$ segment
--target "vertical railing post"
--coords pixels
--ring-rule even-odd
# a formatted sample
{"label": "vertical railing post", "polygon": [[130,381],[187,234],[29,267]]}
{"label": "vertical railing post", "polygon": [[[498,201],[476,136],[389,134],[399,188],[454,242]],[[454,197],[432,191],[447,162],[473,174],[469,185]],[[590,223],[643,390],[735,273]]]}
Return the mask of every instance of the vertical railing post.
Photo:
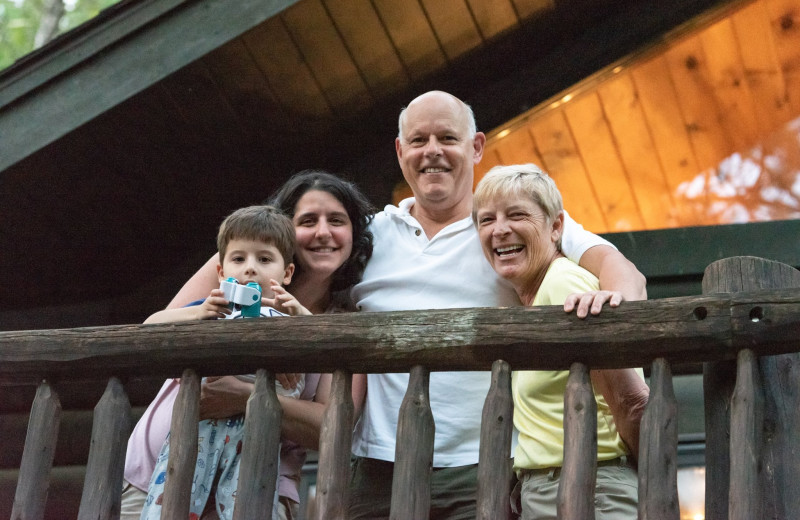
{"label": "vertical railing post", "polygon": [[31,410],[11,516],[11,520],[40,520],[44,517],[51,472],[59,430],[61,413],[61,404],[57,393],[47,381],[42,381],[38,387]]}
{"label": "vertical railing post", "polygon": [[256,373],[254,389],[247,402],[236,501],[232,520],[245,520],[259,518],[271,518],[279,469],[279,457],[282,408],[276,394],[275,376],[260,368]]}
{"label": "vertical railing post", "polygon": [[399,411],[396,441],[396,450],[393,476],[390,520],[428,520],[430,507],[430,486],[433,456],[435,426],[429,400],[429,385],[430,375],[428,370],[420,366],[416,366],[411,369],[407,391]]}
{"label": "vertical railing post", "polygon": [[558,518],[562,520],[595,520],[594,498],[596,481],[597,457],[597,408],[588,368],[584,363],[573,363],[570,369],[564,399],[564,456],[557,497]]}
{"label": "vertical railing post", "polygon": [[[797,432],[800,427],[800,389],[800,353],[761,358],[757,361],[764,392],[764,430],[762,435],[761,460],[762,472],[759,514],[765,518],[800,518],[800,494],[795,492],[800,461]],[[704,398],[706,418],[706,520],[725,520],[729,519],[730,467],[730,407],[736,368],[733,362],[704,363]],[[800,271],[781,263],[754,257],[734,257],[717,261],[706,268],[702,285],[704,294],[723,292],[737,292],[800,287]],[[756,312],[754,320],[761,319]]]}
{"label": "vertical railing post", "polygon": [[198,436],[200,380],[193,369],[185,369],[181,377],[180,388],[174,405],[170,431],[170,447],[162,507],[162,518],[179,519],[188,518],[190,511],[190,502],[192,481],[198,453]]}
{"label": "vertical railing post", "polygon": [[758,368],[758,361],[751,350],[743,349],[738,353],[737,368],[737,378],[732,400],[731,412],[730,481],[729,506],[729,520],[751,520],[759,517],[760,502],[759,497],[759,465],[763,419],[763,393],[759,379]]}
{"label": "vertical railing post", "polygon": [[674,394],[671,370],[667,360],[658,357],[652,364],[650,380],[650,397],[643,418],[640,432],[639,485],[638,491],[639,503],[639,519],[644,520],[678,520],[680,516],[677,487],[677,444],[678,440],[677,417],[677,402]]}
{"label": "vertical railing post", "polygon": [[316,509],[318,520],[346,520],[348,516],[348,500],[352,435],[354,416],[354,406],[352,398],[352,374],[343,370],[337,370],[333,373],[330,399],[323,416],[320,435],[319,454],[319,463],[317,475]]}
{"label": "vertical railing post", "polygon": [[79,520],[107,520],[119,518],[124,465],[128,438],[132,429],[131,408],[128,397],[119,379],[112,377],[108,382],[106,390],[94,410],[90,452],[86,468],[86,473],[78,517]]}
{"label": "vertical railing post", "polygon": [[513,401],[511,393],[511,370],[508,363],[501,360],[493,362],[491,386],[486,398],[482,414],[477,491],[477,520],[506,520],[510,518],[509,498],[511,489],[511,444],[513,425]]}

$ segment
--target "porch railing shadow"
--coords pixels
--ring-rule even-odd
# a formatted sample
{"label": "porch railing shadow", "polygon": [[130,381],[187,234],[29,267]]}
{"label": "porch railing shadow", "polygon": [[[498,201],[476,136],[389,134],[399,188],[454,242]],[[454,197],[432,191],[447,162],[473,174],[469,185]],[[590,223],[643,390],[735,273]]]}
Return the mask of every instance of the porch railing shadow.
{"label": "porch railing shadow", "polygon": [[560,519],[593,519],[593,492],[596,463],[596,416],[588,369],[651,366],[651,396],[641,428],[639,470],[639,518],[680,519],[677,491],[677,411],[670,365],[703,361],[706,423],[706,519],[800,518],[800,495],[794,491],[800,470],[800,271],[780,263],[752,257],[736,257],[715,262],[706,269],[702,295],[629,303],[582,321],[556,307],[492,308],[322,315],[310,317],[0,332],[0,386],[41,381],[31,410],[11,520],[43,518],[61,413],[57,382],[79,379],[87,374],[110,379],[105,392],[96,406],[79,519],[117,519],[127,438],[132,428],[128,398],[122,381],[137,376],[181,377],[181,387],[174,409],[168,474],[162,518],[188,518],[190,489],[196,453],[200,375],[256,373],[255,389],[248,402],[235,519],[268,518],[276,483],[281,412],[272,372],[333,372],[333,388],[321,431],[317,493],[317,518],[346,518],[351,436],[354,418],[351,390],[351,373],[410,372],[410,382],[399,416],[391,511],[392,519],[427,519],[435,421],[427,398],[430,371],[492,370],[492,383],[483,408],[478,489],[478,519],[509,519],[508,507],[512,418],[510,370],[570,370],[565,400],[565,454],[559,494]]}

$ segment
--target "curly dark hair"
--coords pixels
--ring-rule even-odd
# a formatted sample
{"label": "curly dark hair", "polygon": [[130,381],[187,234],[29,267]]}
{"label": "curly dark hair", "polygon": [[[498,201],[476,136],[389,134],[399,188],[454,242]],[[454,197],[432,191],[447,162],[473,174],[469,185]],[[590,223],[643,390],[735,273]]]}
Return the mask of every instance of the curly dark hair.
{"label": "curly dark hair", "polygon": [[[271,196],[267,203],[278,208],[293,219],[297,202],[308,191],[317,190],[329,193],[343,205],[353,226],[353,244],[352,251],[347,261],[334,273],[331,285],[331,291],[336,292],[348,289],[359,282],[373,250],[373,235],[367,228],[373,217],[375,211],[371,203],[356,185],[327,172],[319,170],[305,170],[295,174],[275,193]],[[295,278],[302,272],[302,267],[295,260]]]}

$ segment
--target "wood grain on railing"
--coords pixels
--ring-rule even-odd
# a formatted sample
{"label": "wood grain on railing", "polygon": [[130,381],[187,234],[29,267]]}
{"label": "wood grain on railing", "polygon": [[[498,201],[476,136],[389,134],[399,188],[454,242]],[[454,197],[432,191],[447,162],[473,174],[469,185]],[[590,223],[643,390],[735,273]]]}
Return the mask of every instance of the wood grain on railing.
{"label": "wood grain on railing", "polygon": [[433,456],[435,426],[429,399],[430,372],[422,366],[414,366],[410,373],[408,387],[399,411],[398,420],[390,515],[390,520],[428,520],[430,505],[430,484]]}
{"label": "wood grain on railing", "polygon": [[597,408],[588,368],[585,364],[575,362],[570,367],[564,398],[564,453],[557,497],[558,518],[564,520],[594,520],[595,516],[594,497],[597,462]]}
{"label": "wood grain on railing", "polygon": [[127,444],[132,428],[130,403],[121,382],[116,378],[111,378],[104,393],[94,411],[91,439],[91,446],[88,459],[81,503],[78,516],[79,520],[92,520],[114,518],[120,513],[120,493],[122,486]]}
{"label": "wood grain on railing", "polygon": [[354,406],[352,398],[352,374],[342,370],[338,370],[333,373],[330,399],[323,416],[319,444],[319,457],[316,490],[317,519],[322,520],[346,520],[348,516],[347,509],[349,501],[350,462],[353,425],[354,421]]}
{"label": "wood grain on railing", "polygon": [[272,517],[273,501],[279,473],[280,428],[283,411],[276,395],[275,376],[260,368],[256,374],[253,392],[247,402],[243,436],[243,443],[240,461],[236,503],[232,520],[246,520]]}
{"label": "wood grain on railing", "polygon": [[760,457],[763,423],[763,397],[757,359],[749,349],[742,349],[738,356],[736,381],[731,404],[730,430],[731,434],[730,461],[729,520],[748,520],[757,518],[760,507],[759,495]]}
{"label": "wood grain on railing", "polygon": [[664,358],[657,358],[652,364],[650,379],[650,395],[648,404],[643,417],[640,432],[640,455],[638,467],[639,479],[639,519],[644,520],[678,520],[680,516],[677,487],[677,448],[678,438],[677,403],[674,392],[670,365]]}
{"label": "wood grain on railing", "polygon": [[[797,388],[800,381],[800,334],[790,326],[785,329],[779,325],[788,315],[800,316],[797,309],[790,306],[763,304],[750,298],[751,294],[768,294],[764,290],[781,289],[785,295],[793,294],[800,286],[800,271],[786,264],[755,257],[733,257],[714,262],[706,268],[702,284],[703,293],[731,293],[731,354],[737,354],[740,349],[747,348],[760,357],[758,363],[760,378],[764,386],[764,426],[760,459],[762,467],[760,489],[754,498],[759,502],[758,513],[765,518],[800,518],[800,493],[794,492],[800,472],[800,450],[797,446],[797,433],[800,426],[800,392]],[[730,404],[736,378],[736,364],[732,361],[721,362],[709,357],[704,366],[704,403],[706,419],[706,520],[729,520],[730,466]],[[784,352],[761,351],[760,346],[777,341],[793,347]]]}
{"label": "wood grain on railing", "polygon": [[[719,294],[627,303],[617,309],[608,309],[583,321],[555,306],[383,312],[317,315],[302,317],[278,317],[268,320],[209,320],[169,324],[116,326],[43,331],[0,331],[0,384],[40,380],[50,375],[69,379],[90,370],[97,377],[128,377],[142,375],[177,377],[186,366],[206,376],[251,373],[256,366],[276,373],[296,371],[299,360],[306,372],[329,373],[341,368],[356,373],[407,372],[417,364],[431,371],[490,370],[494,360],[503,359],[515,369],[566,370],[576,358],[595,369],[648,366],[658,356],[675,363],[735,359],[738,346],[751,348],[758,356],[792,352],[800,335],[800,290],[781,290],[742,295]],[[757,306],[771,319],[753,323],[744,311]],[[296,327],[297,319],[303,319],[303,327]]]}
{"label": "wood grain on railing", "polygon": [[170,430],[170,447],[163,498],[161,517],[175,519],[189,518],[191,489],[198,451],[198,436],[200,380],[195,371],[191,369],[185,369],[182,374],[180,388],[174,404]]}
{"label": "wood grain on railing", "polygon": [[58,436],[61,412],[61,404],[57,393],[46,380],[39,384],[32,406],[14,501],[11,520],[38,520],[43,519],[54,454]]}
{"label": "wood grain on railing", "polygon": [[502,360],[498,360],[493,363],[490,389],[487,395],[482,412],[477,492],[477,520],[508,520],[511,516],[509,497],[511,490],[512,461],[510,457],[513,426],[513,400],[511,392],[511,370],[509,364]]}

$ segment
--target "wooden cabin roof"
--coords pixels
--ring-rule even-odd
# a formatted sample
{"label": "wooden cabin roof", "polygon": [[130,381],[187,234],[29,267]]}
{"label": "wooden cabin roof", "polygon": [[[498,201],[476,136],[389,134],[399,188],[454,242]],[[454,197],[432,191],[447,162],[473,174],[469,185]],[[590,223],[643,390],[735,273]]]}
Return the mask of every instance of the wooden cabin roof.
{"label": "wooden cabin roof", "polygon": [[325,168],[355,180],[378,206],[387,203],[401,176],[391,147],[401,106],[430,88],[449,91],[473,105],[480,129],[492,130],[640,48],[653,45],[678,26],[745,2],[718,0],[623,0],[418,0],[407,2],[388,0],[239,0],[236,5],[208,0],[124,0],[88,23],[62,36],[0,74],[0,265],[8,281],[0,290],[0,329],[65,327],[137,322],[164,305],[194,270],[213,252],[215,231],[224,216],[237,207],[261,201],[294,172],[307,168]]}

